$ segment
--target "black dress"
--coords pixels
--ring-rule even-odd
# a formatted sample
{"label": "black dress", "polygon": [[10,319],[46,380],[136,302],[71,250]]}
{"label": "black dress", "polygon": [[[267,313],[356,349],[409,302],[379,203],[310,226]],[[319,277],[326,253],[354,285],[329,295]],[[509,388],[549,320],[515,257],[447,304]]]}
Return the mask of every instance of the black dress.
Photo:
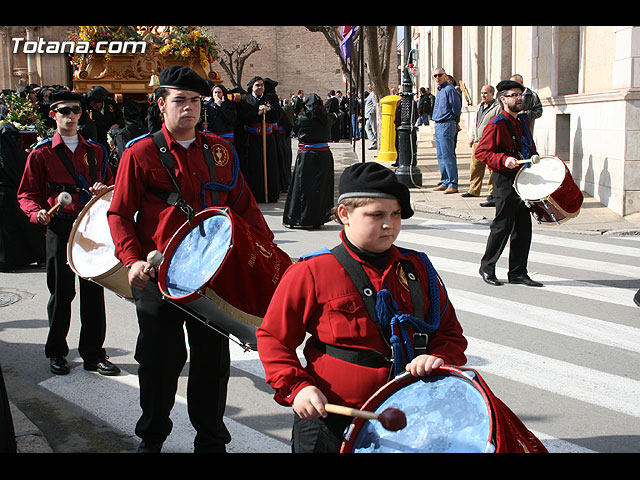
{"label": "black dress", "polygon": [[307,107],[296,119],[293,129],[299,140],[298,151],[283,215],[283,224],[288,227],[317,228],[330,220],[330,212],[334,203],[334,166],[332,154],[328,146],[331,136],[332,118],[325,113],[312,112]]}

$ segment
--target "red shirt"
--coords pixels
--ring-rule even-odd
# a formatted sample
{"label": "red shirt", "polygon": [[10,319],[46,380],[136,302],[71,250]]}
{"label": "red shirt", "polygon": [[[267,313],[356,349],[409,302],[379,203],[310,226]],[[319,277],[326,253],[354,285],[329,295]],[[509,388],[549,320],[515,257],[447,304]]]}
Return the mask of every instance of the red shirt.
{"label": "red shirt", "polygon": [[[102,145],[86,140],[78,134],[78,145],[73,153],[65,144],[60,134],[56,132],[52,138],[42,142],[31,151],[28,157],[22,179],[18,191],[18,200],[21,208],[29,218],[32,223],[37,223],[37,213],[43,209],[48,210],[57,203],[57,198],[60,192],[49,188],[49,184],[76,186],[75,181],[53,149],[62,144],[77,174],[85,178],[90,186],[92,186],[87,158],[87,149],[93,149],[97,174],[97,181],[107,185],[113,185],[113,176],[105,154],[105,150]],[[67,214],[77,214],[85,207],[79,200],[80,193],[71,193],[72,203],[58,211]]]}
{"label": "red shirt", "polygon": [[[528,116],[524,115],[518,115],[518,118],[514,118],[505,111],[504,116],[509,120],[506,120],[499,115],[493,118],[485,128],[475,151],[475,156],[477,160],[484,163],[493,171],[501,171],[506,172],[518,170],[522,165],[518,165],[512,169],[506,168],[504,164],[505,159],[510,156],[519,159],[518,152],[522,152],[523,121],[525,122],[530,132],[530,124]],[[513,126],[517,144],[518,150],[515,149],[513,139],[505,122],[510,121]],[[532,138],[531,140],[531,150],[532,154],[537,153],[536,147]]]}
{"label": "red shirt", "polygon": [[[161,161],[155,144],[150,136],[145,136],[131,144],[125,150],[119,164],[112,201],[107,215],[115,248],[115,255],[126,266],[138,260],[144,260],[151,250],[163,251],[173,235],[187,220],[186,214],[176,207],[169,204],[147,189],[152,188],[173,191],[171,180]],[[163,124],[162,131],[174,159],[173,174],[185,201],[197,212],[206,208],[202,196],[202,184],[210,181],[209,169],[205,161],[200,134],[196,135],[195,141],[186,149],[174,140]],[[251,225],[273,240],[273,236],[241,172],[238,169],[235,187],[229,191],[220,190],[218,203],[214,205],[210,191],[205,191],[207,206],[229,206]],[[233,149],[225,140],[209,132],[203,132],[206,140],[214,154],[216,182],[223,184],[231,184],[233,177],[232,165],[234,160]]]}
{"label": "red shirt", "polygon": [[[352,280],[333,254],[322,254],[301,260],[286,270],[275,292],[261,326],[257,330],[258,351],[266,374],[266,380],[275,391],[274,400],[283,405],[291,405],[296,394],[304,387],[314,385],[324,393],[329,402],[359,408],[366,400],[389,380],[389,367],[373,368],[350,363],[322,353],[316,349],[311,338],[304,347],[305,367],[298,359],[296,348],[303,343],[307,334],[329,345],[376,350],[390,357],[391,353],[376,324],[369,316],[361,296]],[[376,290],[388,289],[403,312],[413,312],[411,297],[399,263],[400,258],[409,259],[421,281],[425,300],[424,311],[426,316],[430,303],[426,268],[416,254],[405,254],[394,246],[391,250],[388,266],[382,273],[365,262],[347,248],[350,254],[361,263]],[[444,312],[438,330],[429,336],[428,353],[443,358],[449,365],[462,365],[466,362],[465,351],[467,343],[451,302],[442,300],[441,308]],[[441,299],[446,299],[444,288],[439,285]]]}

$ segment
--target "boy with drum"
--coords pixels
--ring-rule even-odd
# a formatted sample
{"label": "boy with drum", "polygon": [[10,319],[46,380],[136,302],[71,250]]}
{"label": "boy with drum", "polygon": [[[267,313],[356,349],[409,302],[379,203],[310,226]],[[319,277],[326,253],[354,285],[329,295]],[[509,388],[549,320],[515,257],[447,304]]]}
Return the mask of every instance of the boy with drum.
{"label": "boy with drum", "polygon": [[[275,391],[274,399],[280,404],[293,407],[295,413],[292,440],[292,452],[339,452],[345,427],[351,422],[350,418],[327,413],[324,405],[329,403],[358,408],[392,377],[407,371],[416,376],[423,376],[444,364],[464,365],[467,342],[445,288],[425,254],[393,245],[401,229],[401,220],[413,216],[408,189],[398,181],[392,171],[377,163],[361,163],[346,168],[340,179],[338,206],[334,210],[337,221],[343,225],[340,244],[332,250],[326,249],[304,257],[286,271],[276,290],[262,325],[257,329],[258,351],[265,370],[267,381]],[[307,337],[304,352],[306,366],[299,360],[295,350]]]}
{"label": "boy with drum", "polygon": [[[223,422],[230,368],[230,359],[228,339],[192,317],[172,303],[164,300],[157,284],[156,269],[146,259],[152,250],[163,251],[177,230],[195,214],[210,206],[229,206],[254,228],[272,240],[273,235],[239,169],[235,151],[227,141],[212,133],[197,131],[196,126],[200,118],[202,97],[211,94],[208,83],[193,70],[185,66],[175,65],[163,69],[159,76],[161,85],[156,91],[157,103],[163,118],[162,128],[153,134],[142,136],[128,144],[118,167],[113,198],[108,213],[109,224],[115,247],[115,255],[129,270],[128,277],[134,298],[140,331],[136,348],[135,357],[139,364],[140,399],[142,414],[136,425],[136,433],[142,440],[137,451],[144,453],[160,452],[173,426],[170,416],[175,400],[178,380],[189,354],[189,366],[187,400],[190,419],[197,433],[194,442],[194,452],[224,452],[231,438]],[[185,344],[185,327],[188,335],[189,353]]]}
{"label": "boy with drum", "polygon": [[[114,182],[104,147],[79,135],[77,129],[82,112],[82,95],[62,88],[53,93],[50,114],[57,124],[57,130],[53,137],[38,144],[29,154],[18,193],[19,205],[32,222],[46,225],[46,266],[47,284],[51,295],[47,307],[49,331],[44,353],[49,359],[51,372],[60,375],[69,374],[70,368],[65,356],[70,352],[66,341],[71,319],[71,304],[75,294],[75,275],[67,263],[67,242],[75,220],[92,195],[100,193]],[[105,375],[117,375],[121,370],[109,361],[103,347],[106,329],[106,318],[103,287],[88,280],[79,278],[81,327],[78,351],[84,362],[84,368]],[[62,191],[71,195],[71,204],[56,209],[57,199]]]}

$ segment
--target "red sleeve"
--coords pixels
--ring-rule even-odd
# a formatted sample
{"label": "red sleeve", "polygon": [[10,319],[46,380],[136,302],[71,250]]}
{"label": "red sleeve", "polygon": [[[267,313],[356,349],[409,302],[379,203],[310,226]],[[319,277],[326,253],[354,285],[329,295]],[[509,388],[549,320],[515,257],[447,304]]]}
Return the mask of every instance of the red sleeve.
{"label": "red sleeve", "polygon": [[115,255],[126,266],[138,260],[146,258],[146,254],[143,254],[141,244],[136,233],[134,217],[139,208],[142,196],[147,189],[142,180],[144,176],[139,168],[131,149],[126,149],[118,165],[116,184],[108,214],[108,221],[115,247]]}
{"label": "red sleeve", "polygon": [[29,154],[18,191],[18,199],[20,207],[27,216],[31,223],[37,223],[37,214],[40,210],[49,208],[46,197],[46,175],[43,164],[39,156],[39,151],[34,149]]}
{"label": "red sleeve", "polygon": [[305,338],[308,320],[313,316],[315,309],[315,283],[305,262],[298,262],[286,270],[274,294],[261,326],[257,330],[257,343],[260,359],[264,367],[267,383],[275,390],[274,400],[283,405],[291,405],[295,396],[302,388],[314,384],[313,378],[306,372],[299,359],[296,349],[301,345]]}
{"label": "red sleeve", "polygon": [[466,364],[467,361],[465,353],[468,343],[463,334],[463,330],[456,313],[454,307],[448,298],[445,290],[440,283],[440,298],[447,301],[441,307],[444,313],[440,321],[440,326],[433,336],[429,339],[428,350],[428,354],[438,357],[443,358],[446,364],[460,366]]}
{"label": "red sleeve", "polygon": [[[475,152],[475,156],[477,160],[487,165],[492,171],[509,171],[504,165],[504,161],[509,155],[499,149],[500,145],[508,144],[507,142],[513,142],[507,131],[498,127],[498,123],[491,122],[484,129],[482,137],[479,142]],[[506,139],[504,138],[506,131]]]}

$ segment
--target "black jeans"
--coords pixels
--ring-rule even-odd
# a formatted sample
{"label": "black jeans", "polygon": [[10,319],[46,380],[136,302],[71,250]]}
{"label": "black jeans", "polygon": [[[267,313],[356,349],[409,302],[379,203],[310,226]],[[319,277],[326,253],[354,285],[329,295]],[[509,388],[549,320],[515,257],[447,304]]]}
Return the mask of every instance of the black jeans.
{"label": "black jeans", "polygon": [[[71,305],[76,293],[75,284],[76,275],[67,264],[67,243],[73,224],[73,219],[62,219],[54,217],[47,227],[46,240],[46,276],[50,297],[47,307],[49,326],[49,332],[45,348],[45,355],[49,358],[60,355],[65,356],[69,353],[69,349],[66,339],[70,327],[71,317]],[[79,278],[81,327],[78,348],[78,352],[85,362],[95,362],[105,358],[105,352],[103,348],[106,332],[106,317],[103,287],[91,281]]]}
{"label": "black jeans", "polygon": [[195,451],[223,451],[231,439],[230,435],[223,422],[230,369],[229,339],[223,336],[179,308],[168,300],[163,300],[156,283],[151,282],[142,290],[133,289],[139,325],[139,334],[136,347],[135,358],[139,364],[140,402],[143,412],[136,426],[136,435],[148,442],[163,443],[173,427],[169,415],[174,404],[179,376],[188,358],[183,327],[186,325],[190,350],[187,392],[188,415],[197,433],[194,443]]}

